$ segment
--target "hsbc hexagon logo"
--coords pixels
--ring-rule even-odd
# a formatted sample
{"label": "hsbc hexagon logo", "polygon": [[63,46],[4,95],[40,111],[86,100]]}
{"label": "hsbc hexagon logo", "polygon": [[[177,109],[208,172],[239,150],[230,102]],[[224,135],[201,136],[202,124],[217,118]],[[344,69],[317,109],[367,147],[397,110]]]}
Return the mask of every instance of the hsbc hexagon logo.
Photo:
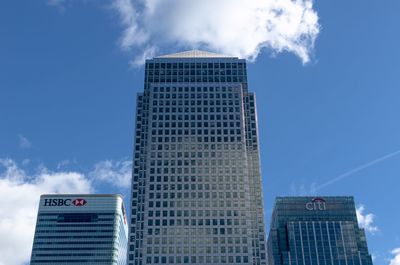
{"label": "hsbc hexagon logo", "polygon": [[87,204],[87,202],[85,199],[79,198],[73,200],[69,199],[52,199],[48,198],[50,199],[44,199],[44,205],[42,206],[76,206],[78,207],[83,206]]}
{"label": "hsbc hexagon logo", "polygon": [[76,206],[82,206],[86,205],[87,201],[84,199],[76,199],[72,201],[72,204]]}

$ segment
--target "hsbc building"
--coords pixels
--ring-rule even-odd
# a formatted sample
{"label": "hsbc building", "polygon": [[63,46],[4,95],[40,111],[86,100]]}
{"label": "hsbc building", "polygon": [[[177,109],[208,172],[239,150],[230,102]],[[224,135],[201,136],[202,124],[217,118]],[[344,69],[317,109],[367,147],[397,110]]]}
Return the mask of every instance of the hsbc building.
{"label": "hsbc building", "polygon": [[108,265],[121,265],[126,263],[126,257],[128,234],[128,226],[122,197],[119,195],[96,195],[78,194],[76,195],[41,195],[40,201],[30,265],[58,264],[69,265],[69,264]]}

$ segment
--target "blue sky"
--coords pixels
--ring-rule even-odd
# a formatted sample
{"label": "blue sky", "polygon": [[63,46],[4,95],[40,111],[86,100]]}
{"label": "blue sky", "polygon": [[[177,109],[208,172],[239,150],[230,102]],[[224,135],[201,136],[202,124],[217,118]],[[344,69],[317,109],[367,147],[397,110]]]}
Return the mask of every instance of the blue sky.
{"label": "blue sky", "polygon": [[[129,176],[134,124],[135,94],[143,89],[143,69],[138,63],[143,51],[153,54],[162,54],[201,46],[239,54],[255,60],[248,64],[249,86],[257,95],[265,208],[267,225],[275,196],[317,193],[323,195],[354,195],[358,205],[364,205],[363,217],[370,218],[374,215],[372,223],[366,220],[372,231],[368,233],[369,250],[375,257],[375,264],[400,265],[400,251],[391,252],[400,246],[400,217],[398,192],[400,188],[400,151],[400,30],[400,2],[394,0],[372,1],[315,1],[312,9],[318,16],[319,32],[313,32],[312,23],[305,42],[299,43],[288,34],[289,44],[268,45],[257,54],[253,49],[240,49],[249,42],[241,42],[235,46],[229,40],[204,40],[202,46],[196,38],[177,39],[176,31],[161,37],[154,25],[146,26],[140,17],[124,16],[114,3],[121,4],[125,0],[93,1],[38,1],[8,1],[0,5],[0,187],[0,214],[3,220],[13,221],[12,216],[4,211],[7,207],[4,199],[11,197],[19,207],[36,207],[36,195],[43,191],[118,192],[124,193],[129,189],[125,182]],[[12,235],[5,222],[0,224],[0,264],[22,264],[24,260],[1,259],[10,255],[1,236],[15,236],[15,246],[30,250],[30,239],[22,234]],[[129,36],[127,30],[134,22],[142,29]],[[344,174],[343,178],[316,191],[316,188]],[[393,155],[368,167],[362,166],[389,154]],[[106,177],[117,181],[119,185],[110,185]],[[306,47],[306,56],[299,51],[298,47]],[[30,233],[31,226],[20,225]],[[65,185],[52,179],[67,180]],[[136,37],[150,31],[149,36]],[[31,200],[29,204],[23,201],[24,197]],[[26,219],[32,224],[32,215]],[[312,49],[312,37],[316,38]],[[397,261],[393,257],[399,253]]]}

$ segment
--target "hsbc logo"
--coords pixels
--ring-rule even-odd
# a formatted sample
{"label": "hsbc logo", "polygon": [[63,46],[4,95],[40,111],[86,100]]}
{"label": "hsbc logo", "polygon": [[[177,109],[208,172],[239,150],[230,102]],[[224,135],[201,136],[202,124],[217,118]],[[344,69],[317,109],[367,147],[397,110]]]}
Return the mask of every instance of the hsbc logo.
{"label": "hsbc logo", "polygon": [[83,206],[88,202],[84,199],[76,199],[72,201],[72,204],[76,206]]}
{"label": "hsbc logo", "polygon": [[44,205],[42,206],[79,206],[77,207],[87,205],[87,201],[84,199],[79,198],[77,199],[72,200],[70,199],[44,199]]}
{"label": "hsbc logo", "polygon": [[318,198],[314,198],[311,202],[306,203],[306,209],[310,211],[322,211],[326,210],[326,201],[322,198],[316,197]]}

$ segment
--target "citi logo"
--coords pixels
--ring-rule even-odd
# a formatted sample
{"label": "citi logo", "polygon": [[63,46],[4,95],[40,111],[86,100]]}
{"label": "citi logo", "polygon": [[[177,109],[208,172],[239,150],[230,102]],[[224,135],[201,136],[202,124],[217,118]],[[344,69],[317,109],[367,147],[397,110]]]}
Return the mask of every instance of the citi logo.
{"label": "citi logo", "polygon": [[318,197],[313,199],[311,200],[313,201],[306,203],[306,209],[310,211],[314,211],[318,210],[322,211],[326,210],[326,201],[322,198]]}
{"label": "citi logo", "polygon": [[70,199],[45,199],[44,201],[44,205],[42,206],[79,206],[83,206],[87,204],[87,201],[84,199],[79,198],[77,199],[72,200]]}

